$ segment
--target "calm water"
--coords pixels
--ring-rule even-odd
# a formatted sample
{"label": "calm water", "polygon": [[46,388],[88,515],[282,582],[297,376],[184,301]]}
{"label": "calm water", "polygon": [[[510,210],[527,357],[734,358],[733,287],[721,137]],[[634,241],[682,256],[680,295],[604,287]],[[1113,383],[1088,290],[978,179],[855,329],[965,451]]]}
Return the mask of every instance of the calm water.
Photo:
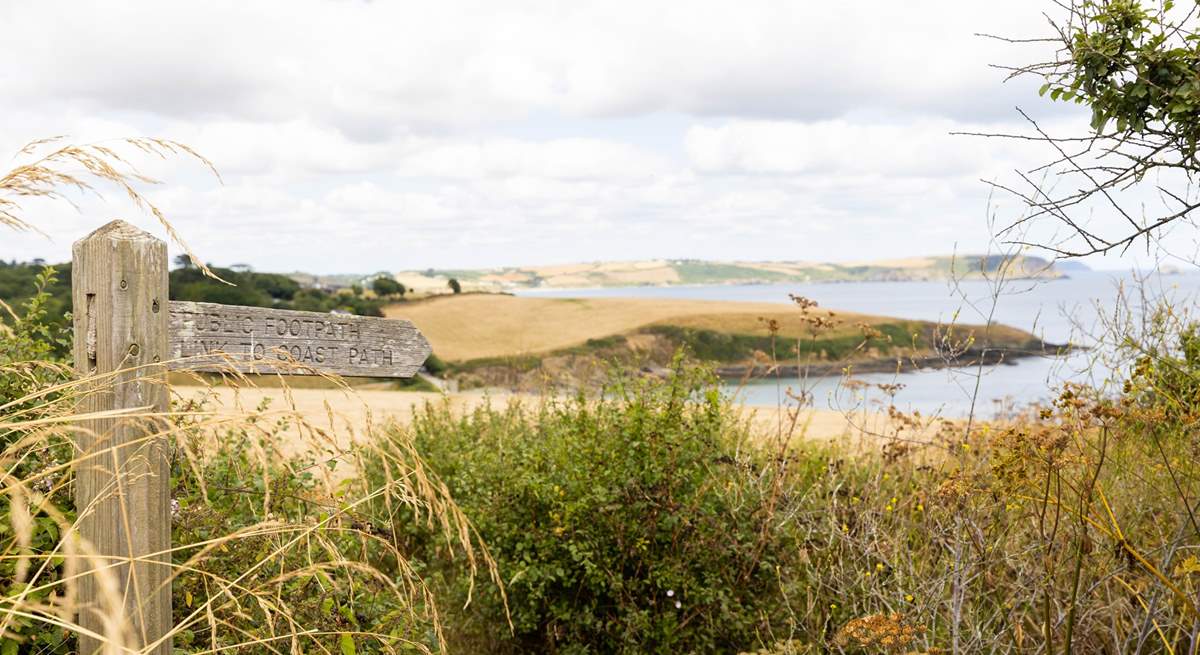
{"label": "calm water", "polygon": [[[1145,304],[1164,297],[1181,307],[1194,307],[1200,294],[1200,274],[1136,276],[1132,273],[1082,272],[1057,281],[1012,281],[998,291],[986,281],[964,282],[955,287],[945,282],[888,282],[757,285],[726,285],[523,291],[521,295],[549,297],[613,297],[668,298],[789,303],[789,293],[817,300],[822,307],[874,314],[941,322],[984,323],[990,314],[995,321],[1033,332],[1048,342],[1095,345],[1102,327],[1100,317],[1111,317],[1119,303],[1138,313]],[[898,407],[947,416],[963,416],[974,408],[980,415],[993,415],[999,408],[1016,407],[1047,398],[1049,388],[1067,380],[1101,382],[1110,372],[1091,365],[1093,357],[1081,351],[1065,358],[1024,358],[1013,363],[979,368],[857,376],[868,384],[903,384],[895,399]],[[875,405],[886,399],[877,388],[854,389],[842,384],[842,378],[817,378],[808,380],[758,381],[738,390],[740,399],[753,404],[777,404],[787,388],[802,389],[813,394],[816,406],[845,409]],[[1135,301],[1118,302],[1122,290]]]}

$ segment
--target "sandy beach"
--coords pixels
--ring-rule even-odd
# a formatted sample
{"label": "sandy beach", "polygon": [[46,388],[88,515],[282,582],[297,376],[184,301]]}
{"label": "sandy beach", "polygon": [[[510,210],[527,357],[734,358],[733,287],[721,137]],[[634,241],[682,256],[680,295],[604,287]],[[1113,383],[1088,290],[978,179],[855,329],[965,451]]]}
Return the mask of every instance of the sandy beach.
{"label": "sandy beach", "polygon": [[[476,391],[447,394],[373,389],[275,388],[247,388],[183,386],[177,385],[172,389],[180,399],[195,399],[211,393],[209,408],[219,414],[233,415],[239,406],[253,408],[268,400],[270,411],[282,413],[296,412],[312,425],[326,429],[333,435],[338,445],[345,447],[391,421],[406,424],[428,403],[448,403],[455,412],[467,412],[484,405],[502,406],[515,401],[534,405],[542,400],[538,396],[491,391]],[[777,440],[781,435],[792,440],[839,442],[863,448],[877,447],[886,441],[885,435],[894,434],[897,423],[881,411],[842,412],[829,409],[804,409],[795,417],[794,428],[790,412],[775,406],[741,405],[741,411],[756,435],[764,440]]]}

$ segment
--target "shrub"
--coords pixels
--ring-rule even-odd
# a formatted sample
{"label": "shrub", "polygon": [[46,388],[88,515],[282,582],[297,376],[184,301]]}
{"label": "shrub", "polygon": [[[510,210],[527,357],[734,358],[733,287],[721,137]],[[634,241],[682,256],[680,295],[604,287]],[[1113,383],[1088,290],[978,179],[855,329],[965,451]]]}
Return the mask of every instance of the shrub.
{"label": "shrub", "polygon": [[53,267],[35,264],[6,263],[0,260],[0,300],[10,306],[8,312],[0,304],[0,324],[13,324],[21,310],[30,299],[37,296],[40,310],[44,312],[42,321],[52,334],[41,342],[51,345],[55,355],[65,355],[70,344],[64,344],[57,336],[70,327],[71,298],[70,293],[70,264]]}
{"label": "shrub", "polygon": [[62,322],[63,314],[52,314],[62,309],[53,305],[53,297],[48,290],[59,282],[54,269],[47,267],[37,274],[33,293],[19,309],[0,304],[0,312],[6,312],[8,316],[0,315],[0,405],[16,400],[32,390],[66,378],[70,370],[64,356],[70,349],[70,333]]}
{"label": "shrub", "polygon": [[[713,379],[703,372],[677,365],[670,381],[615,379],[598,399],[549,400],[535,408],[512,403],[505,411],[486,407],[458,419],[446,405],[428,406],[411,427],[417,448],[448,487],[494,555],[506,584],[512,624],[510,633],[501,596],[491,591],[476,596],[451,623],[450,633],[464,650],[499,652],[634,653],[727,652],[758,643],[758,635],[783,625],[788,619],[779,584],[791,574],[798,551],[785,525],[794,497],[785,492],[786,469],[747,447],[745,428],[733,418]],[[446,566],[440,540],[406,523],[412,542],[435,569]],[[471,598],[469,587],[449,572],[443,576],[461,608]]]}
{"label": "shrub", "polygon": [[817,337],[801,339],[779,335],[763,334],[759,335],[735,334],[669,325],[654,325],[641,329],[643,333],[659,335],[678,345],[687,347],[697,358],[707,361],[726,363],[753,361],[756,352],[777,352],[783,359],[797,355],[806,360],[841,360],[869,348],[884,354],[890,353],[898,346],[924,347],[925,338],[912,336],[921,329],[913,324],[889,323],[871,327],[871,332],[832,335],[824,334]]}
{"label": "shrub", "polygon": [[448,365],[435,354],[431,353],[424,363],[425,369],[431,374],[437,376],[445,373],[448,369]]}
{"label": "shrub", "polygon": [[372,283],[372,290],[381,297],[390,297],[396,295],[404,295],[406,290],[404,285],[389,277],[378,277]]}
{"label": "shrub", "polygon": [[[186,652],[214,647],[243,652],[280,653],[288,643],[300,652],[390,652],[401,646],[439,647],[433,600],[406,568],[404,556],[387,536],[388,528],[357,508],[359,498],[373,493],[389,496],[395,479],[368,490],[351,478],[342,482],[335,496],[326,484],[335,467],[355,464],[340,457],[317,460],[310,455],[282,455],[293,448],[295,421],[271,411],[267,401],[245,415],[254,419],[252,429],[240,422],[216,432],[199,428],[204,405],[191,406],[175,420],[177,448],[197,459],[179,458],[173,472],[173,541],[178,576],[173,585],[173,622],[180,627],[174,646]],[[257,639],[281,638],[279,643],[254,644]],[[214,614],[207,620],[198,611],[202,607]],[[381,455],[368,449],[359,454],[374,458]],[[294,634],[301,629],[313,636]]]}

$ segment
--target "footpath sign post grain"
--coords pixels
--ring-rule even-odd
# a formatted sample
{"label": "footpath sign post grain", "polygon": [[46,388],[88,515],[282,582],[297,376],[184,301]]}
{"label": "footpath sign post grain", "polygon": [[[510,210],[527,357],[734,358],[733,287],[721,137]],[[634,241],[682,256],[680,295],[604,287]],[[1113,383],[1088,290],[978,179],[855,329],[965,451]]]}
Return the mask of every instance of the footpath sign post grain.
{"label": "footpath sign post grain", "polygon": [[[169,464],[165,443],[154,435],[161,432],[162,422],[129,416],[88,420],[81,426],[77,457],[75,492],[80,534],[95,550],[101,565],[114,575],[120,587],[131,647],[140,648],[157,643],[152,655],[171,655],[171,641],[163,638],[171,629]],[[166,243],[124,222],[112,221],[73,245],[72,288],[75,368],[83,376],[96,376],[95,388],[84,395],[81,413],[128,410],[132,413],[164,413],[169,407],[165,370],[159,365],[168,355],[167,316],[168,278]],[[93,572],[80,578],[78,619],[82,628],[96,634],[105,635],[105,619],[100,610],[100,578]],[[84,655],[101,652],[103,644],[97,639],[80,635],[79,652]]]}
{"label": "footpath sign post grain", "polygon": [[[140,418],[136,414],[164,414],[169,408],[166,370],[408,378],[416,375],[432,350],[424,337],[409,321],[356,316],[169,300],[166,243],[122,221],[113,221],[74,244],[72,278],[75,368],[80,375],[95,377],[95,389],[82,400],[81,412],[128,411],[131,415],[88,420],[82,425],[75,482],[80,535],[91,545],[107,570],[115,571],[131,646],[154,655],[171,654],[170,472],[163,420]],[[88,567],[79,584],[79,623],[84,630],[104,635],[97,574]],[[93,655],[103,649],[100,639],[80,636],[80,654]]]}

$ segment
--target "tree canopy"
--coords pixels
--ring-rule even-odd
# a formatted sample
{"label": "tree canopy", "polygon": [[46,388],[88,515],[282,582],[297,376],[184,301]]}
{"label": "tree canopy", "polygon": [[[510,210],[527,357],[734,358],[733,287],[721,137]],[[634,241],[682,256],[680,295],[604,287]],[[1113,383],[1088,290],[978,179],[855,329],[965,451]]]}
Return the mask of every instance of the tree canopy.
{"label": "tree canopy", "polygon": [[[1046,218],[1068,227],[1068,236],[1051,244],[1037,243],[1061,256],[1076,256],[1125,250],[1142,237],[1150,241],[1159,229],[1192,213],[1200,203],[1185,190],[1200,171],[1197,149],[1200,138],[1200,22],[1197,2],[1177,7],[1172,0],[1068,0],[1054,3],[1065,13],[1050,15],[1054,35],[1047,39],[1004,39],[1016,42],[1049,41],[1058,45],[1055,59],[1013,69],[1013,76],[1034,74],[1044,79],[1039,93],[1054,101],[1081,104],[1090,110],[1090,130],[1087,134],[1052,135],[1031,119],[1036,135],[989,135],[1042,141],[1052,146],[1051,162],[1023,173],[1021,186],[1000,186],[1024,199],[1033,211],[1002,230],[1007,233],[1033,219]],[[1120,231],[1101,231],[1090,224],[1097,211],[1118,216],[1125,225]],[[1039,173],[1054,173],[1069,180],[1062,191],[1037,179]],[[1146,206],[1146,191],[1157,195],[1159,202]]]}
{"label": "tree canopy", "polygon": [[372,288],[375,293],[381,297],[389,297],[398,295],[402,295],[406,292],[406,288],[400,283],[393,278],[380,276],[376,278],[372,283]]}
{"label": "tree canopy", "polygon": [[[206,275],[201,268],[193,265],[171,271],[169,277],[171,299],[324,312],[338,309],[361,315],[382,316],[379,300],[362,298],[351,293],[332,292],[315,288],[303,288],[299,283],[285,275],[232,270],[218,267],[210,267],[215,274],[233,284],[226,284]],[[0,300],[15,307],[35,294],[37,277],[44,267],[36,264],[0,261]],[[49,294],[44,305],[53,323],[67,325],[64,317],[71,308],[71,266],[69,262],[52,266],[57,273],[55,280],[45,289]],[[0,322],[4,321],[5,312],[0,311]]]}

